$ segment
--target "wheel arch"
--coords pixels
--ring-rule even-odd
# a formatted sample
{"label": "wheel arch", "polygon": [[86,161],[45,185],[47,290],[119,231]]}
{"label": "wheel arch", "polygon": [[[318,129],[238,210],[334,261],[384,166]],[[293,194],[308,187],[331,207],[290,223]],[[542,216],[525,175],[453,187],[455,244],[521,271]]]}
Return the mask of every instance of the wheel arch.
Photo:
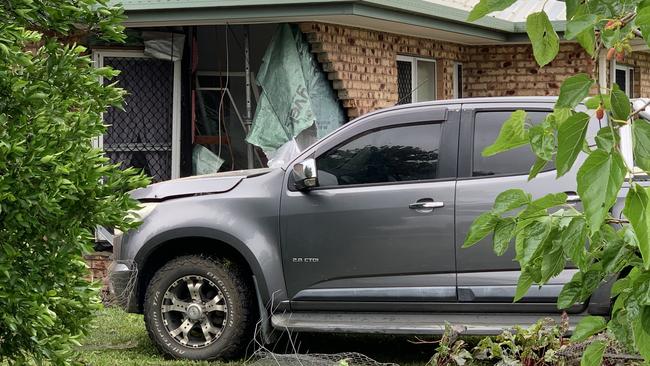
{"label": "wheel arch", "polygon": [[239,264],[245,272],[247,279],[251,286],[254,286],[253,276],[257,277],[260,295],[263,299],[267,298],[268,294],[264,273],[258,260],[250,249],[243,242],[231,235],[215,229],[196,227],[171,230],[157,235],[142,246],[135,258],[138,268],[138,274],[136,290],[137,311],[142,313],[146,289],[156,271],[173,258],[185,255],[202,255],[220,257]]}

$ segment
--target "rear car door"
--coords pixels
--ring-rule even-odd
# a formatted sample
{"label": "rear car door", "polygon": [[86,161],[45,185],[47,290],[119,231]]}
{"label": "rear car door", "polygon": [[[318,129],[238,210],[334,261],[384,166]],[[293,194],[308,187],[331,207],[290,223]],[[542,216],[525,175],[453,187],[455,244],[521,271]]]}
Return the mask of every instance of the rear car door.
{"label": "rear car door", "polygon": [[281,230],[286,284],[294,310],[409,310],[433,308],[433,303],[457,301],[454,253],[454,203],[457,149],[460,107],[452,108],[414,107],[385,112],[358,121],[336,133],[302,157],[315,157],[320,186],[307,192],[296,191],[292,186],[289,172],[281,204]]}
{"label": "rear car door", "polygon": [[[459,303],[476,303],[482,311],[536,311],[549,312],[558,311],[555,303],[563,285],[570,280],[576,270],[568,268],[540,289],[535,285],[519,303],[512,304],[520,271],[518,263],[513,260],[516,255],[513,244],[502,257],[493,253],[491,235],[471,248],[460,248],[474,219],[482,213],[491,209],[496,196],[507,189],[520,188],[538,198],[548,193],[565,192],[576,197],[575,172],[569,173],[557,180],[554,166],[550,165],[533,180],[528,182],[528,173],[535,160],[533,152],[526,146],[489,157],[481,156],[482,150],[494,142],[504,121],[517,109],[526,109],[530,124],[540,123],[553,108],[553,103],[498,103],[480,104],[464,104],[461,120],[461,142],[459,152],[459,178],[457,186],[456,213],[456,261],[458,272],[458,287]],[[599,124],[592,121],[588,135],[595,135]]]}

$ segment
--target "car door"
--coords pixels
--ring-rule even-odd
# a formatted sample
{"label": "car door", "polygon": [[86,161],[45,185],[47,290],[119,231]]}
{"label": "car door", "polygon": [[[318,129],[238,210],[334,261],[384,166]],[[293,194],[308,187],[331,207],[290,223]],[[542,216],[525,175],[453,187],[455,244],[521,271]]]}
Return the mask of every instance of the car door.
{"label": "car door", "polygon": [[281,205],[281,230],[286,284],[293,309],[395,310],[395,303],[406,303],[401,309],[411,309],[437,302],[455,302],[457,298],[454,255],[454,203],[459,115],[459,106],[451,107],[412,107],[376,114],[346,126],[302,156],[315,158],[319,183],[318,187],[302,192],[294,189],[291,179],[287,178]]}
{"label": "car door", "polygon": [[[528,173],[536,158],[530,148],[526,146],[488,157],[481,156],[482,149],[494,142],[504,121],[517,109],[526,109],[530,124],[540,123],[552,109],[554,103],[515,103],[499,104],[463,104],[461,123],[461,140],[466,142],[460,144],[456,208],[456,261],[458,272],[458,294],[460,303],[476,303],[482,311],[557,311],[556,300],[564,284],[570,280],[576,270],[569,267],[542,288],[534,286],[519,303],[512,304],[520,271],[518,263],[513,260],[516,255],[513,244],[503,256],[496,256],[492,249],[491,235],[469,249],[461,247],[474,219],[482,213],[490,210],[497,195],[507,189],[520,188],[530,193],[537,198],[549,193],[566,192],[576,199],[575,170],[558,179],[554,168],[551,164],[532,181],[528,182]],[[594,136],[599,126],[596,119],[590,124],[589,135]]]}

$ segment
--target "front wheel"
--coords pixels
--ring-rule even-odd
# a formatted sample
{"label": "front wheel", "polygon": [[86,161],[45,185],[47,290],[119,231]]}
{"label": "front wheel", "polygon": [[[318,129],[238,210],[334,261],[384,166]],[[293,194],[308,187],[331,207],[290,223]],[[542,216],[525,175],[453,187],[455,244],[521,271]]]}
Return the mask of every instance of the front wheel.
{"label": "front wheel", "polygon": [[162,352],[175,358],[198,360],[229,359],[240,354],[249,338],[253,320],[252,296],[246,283],[233,263],[196,256],[183,256],[169,262],[156,272],[146,291],[144,307],[144,319],[150,338]]}

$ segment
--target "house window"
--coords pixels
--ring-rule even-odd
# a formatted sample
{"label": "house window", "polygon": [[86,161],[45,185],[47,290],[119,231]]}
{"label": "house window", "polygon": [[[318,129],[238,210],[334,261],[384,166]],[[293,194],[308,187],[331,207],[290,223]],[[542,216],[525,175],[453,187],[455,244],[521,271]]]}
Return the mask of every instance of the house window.
{"label": "house window", "polygon": [[397,58],[398,80],[398,104],[405,104],[415,102],[429,101],[436,99],[436,64],[435,60],[400,55]]}
{"label": "house window", "polygon": [[615,82],[619,87],[623,91],[631,98],[635,96],[633,94],[634,88],[634,68],[629,66],[621,65],[616,65],[615,74]]}
{"label": "house window", "polygon": [[454,87],[453,92],[453,98],[463,98],[463,80],[462,67],[462,63],[456,62],[454,64],[453,83]]}

